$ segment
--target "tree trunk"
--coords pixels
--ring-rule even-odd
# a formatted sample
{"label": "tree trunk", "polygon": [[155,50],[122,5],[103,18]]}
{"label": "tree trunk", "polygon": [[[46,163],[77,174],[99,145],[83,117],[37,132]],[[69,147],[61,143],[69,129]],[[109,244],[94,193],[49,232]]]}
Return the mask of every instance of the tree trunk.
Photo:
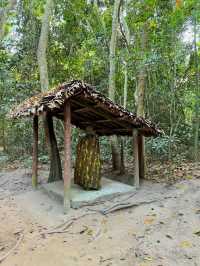
{"label": "tree trunk", "polygon": [[[47,63],[46,52],[48,44],[49,24],[52,11],[53,7],[53,0],[47,0],[46,3],[44,13],[42,19],[42,23],[40,35],[37,52],[37,57],[40,76],[40,82],[42,91],[48,90],[49,86],[48,73],[48,68]],[[62,179],[62,175],[61,162],[58,148],[56,138],[53,127],[53,121],[51,116],[49,115],[48,115],[44,117],[44,126],[46,134],[46,141],[49,147],[50,166],[50,170],[48,182],[51,182]]]}
{"label": "tree trunk", "polygon": [[[120,0],[115,0],[114,5],[113,11],[112,26],[112,31],[110,43],[110,54],[109,59],[110,63],[109,82],[109,98],[114,101],[115,101],[115,76],[116,72],[115,65],[115,55],[117,39],[118,19],[118,12],[120,4]],[[120,153],[118,148],[118,144],[116,136],[112,136],[110,139],[111,143],[112,156],[112,160],[113,170],[120,170]]]}
{"label": "tree trunk", "polygon": [[38,182],[38,116],[34,116],[33,119],[33,155],[32,172],[32,184],[33,188],[37,188]]}
{"label": "tree trunk", "polygon": [[[123,100],[123,107],[126,108],[127,104],[128,83],[128,65],[126,59],[124,59],[124,83]],[[125,18],[127,10],[127,2],[125,2],[125,7],[123,11],[125,12],[122,12],[122,9],[120,14],[121,16],[122,23],[124,30],[124,34],[126,39],[127,49],[130,44],[130,32],[127,24]],[[121,147],[120,145],[121,150],[120,154],[121,158],[120,169],[120,173],[122,176],[125,172],[125,160],[124,151],[125,143],[124,138],[121,137]]]}
{"label": "tree trunk", "polygon": [[[121,17],[122,23],[124,30],[124,34],[126,41],[127,49],[128,51],[128,47],[130,44],[130,32],[125,18],[127,11],[127,1],[125,1],[125,6],[123,11],[121,11]],[[123,92],[124,99],[123,104],[124,108],[126,108],[127,102],[128,83],[128,66],[127,61],[128,60],[124,59],[124,94]]]}
{"label": "tree trunk", "polygon": [[138,151],[139,147],[138,142],[139,142],[138,135],[138,131],[139,130],[135,129],[133,131],[133,141],[134,157],[134,185],[137,189],[138,188],[140,183],[140,179],[139,162],[139,149]]}
{"label": "tree trunk", "polygon": [[[138,85],[135,94],[135,99],[137,110],[137,116],[144,116],[144,97],[146,82],[146,75],[145,62],[147,37],[146,28],[145,30],[146,25],[144,23],[143,28],[141,34],[141,55],[142,53],[141,63],[138,75]],[[140,177],[143,178],[144,178],[145,173],[145,141],[143,136],[139,134],[138,139],[138,143],[139,161]]]}
{"label": "tree trunk", "polygon": [[67,100],[64,105],[64,203],[64,213],[66,214],[69,210],[71,206],[71,198],[70,191],[72,174],[71,167],[71,106],[69,101]]}
{"label": "tree trunk", "polygon": [[51,115],[49,114],[47,114],[45,119],[46,123],[45,127],[47,128],[49,143],[50,162],[50,170],[49,175],[48,182],[54,182],[52,181],[62,180],[62,169],[60,157],[58,148],[57,143],[56,136],[54,130],[53,123],[53,119]]}
{"label": "tree trunk", "polygon": [[7,150],[6,140],[5,131],[6,127],[5,123],[5,119],[3,116],[2,123],[2,141],[3,151],[6,152]]}
{"label": "tree trunk", "polygon": [[52,11],[53,7],[53,0],[48,0],[46,1],[45,10],[42,19],[42,23],[40,35],[37,52],[37,57],[39,69],[40,77],[41,88],[43,92],[49,88],[48,71],[47,63],[46,52],[48,44],[49,24]]}
{"label": "tree trunk", "polygon": [[144,178],[145,176],[144,177],[145,173],[145,157],[144,159],[145,154],[144,149],[145,147],[144,142],[145,140],[143,136],[142,135],[138,135],[138,150],[139,166],[139,170],[140,178]]}
{"label": "tree trunk", "polygon": [[142,30],[141,29],[140,40],[141,59],[141,60],[138,73],[138,85],[135,94],[135,99],[137,110],[137,116],[144,116],[144,97],[146,81],[146,74],[145,59],[146,55],[147,37],[147,33],[145,28],[148,26],[145,24],[144,23]]}
{"label": "tree trunk", "polygon": [[124,154],[124,140],[121,136],[120,141],[120,175],[126,174],[125,173],[125,169]]}
{"label": "tree trunk", "polygon": [[76,161],[75,168],[74,178],[74,182],[82,187],[86,190],[93,189],[100,189],[101,185],[100,183],[101,179],[101,168],[100,153],[99,140],[96,136],[92,135],[87,135],[85,136],[80,138],[77,147]]}
{"label": "tree trunk", "polygon": [[9,0],[7,6],[5,8],[1,8],[0,11],[0,40],[2,40],[5,34],[5,26],[7,18],[9,13],[15,6],[17,2],[17,0]]}
{"label": "tree trunk", "polygon": [[110,139],[111,143],[112,159],[112,167],[113,171],[120,171],[121,165],[120,167],[121,162],[121,158],[119,149],[118,148],[118,140],[116,136],[111,136]]}
{"label": "tree trunk", "polygon": [[196,96],[195,103],[195,111],[194,126],[194,158],[195,162],[198,162],[199,160],[198,147],[199,149],[199,129],[200,125],[199,108],[199,95],[200,97],[199,88],[199,69],[198,56],[197,37],[197,29],[196,20],[196,16],[195,14],[194,21],[194,43],[195,61],[195,76],[196,88],[195,92]]}

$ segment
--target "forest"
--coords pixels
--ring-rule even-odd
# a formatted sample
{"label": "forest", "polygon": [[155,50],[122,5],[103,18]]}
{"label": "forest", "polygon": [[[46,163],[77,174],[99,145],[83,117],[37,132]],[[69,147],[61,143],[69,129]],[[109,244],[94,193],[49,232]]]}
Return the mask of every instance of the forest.
{"label": "forest", "polygon": [[[153,160],[160,159],[169,161],[174,160],[191,160],[195,162],[199,160],[199,99],[200,95],[199,86],[199,1],[192,0],[162,1],[157,0],[135,1],[53,1],[48,0],[45,6],[45,1],[11,1],[1,1],[1,20],[0,73],[1,77],[0,88],[1,107],[0,112],[0,129],[1,165],[7,161],[20,160],[28,164],[31,153],[32,131],[32,123],[26,120],[14,121],[7,119],[7,115],[11,109],[25,99],[42,91],[47,90],[62,82],[78,79],[93,85],[101,92],[130,111],[134,112],[151,120],[159,126],[165,133],[162,137],[146,140],[146,155]],[[102,153],[105,160],[110,159],[110,146],[108,141],[105,137],[102,141]],[[40,160],[46,162],[48,158],[44,137],[41,136],[40,151]],[[55,122],[58,142],[61,149],[63,142],[63,126]],[[132,148],[130,140],[125,139],[123,147],[125,155],[129,157]],[[74,130],[73,139],[77,138],[77,130]]]}
{"label": "forest", "polygon": [[[200,152],[200,0],[12,0],[0,0],[0,220],[3,221],[0,228],[0,261],[8,265],[28,265],[30,257],[35,254],[30,266],[59,265],[82,266],[110,265],[123,266],[193,266],[200,265],[199,248],[200,229],[199,224],[200,204],[199,200]],[[90,201],[95,193],[103,193],[107,183],[101,182],[101,177],[121,184],[135,189],[138,193],[132,192],[128,197],[117,192],[115,197],[107,201],[99,197],[97,203]],[[64,207],[70,207],[65,217],[61,204],[44,194],[37,186],[50,185],[64,180]],[[81,187],[89,201],[83,200],[82,208],[71,208],[74,194],[69,191],[72,179]],[[49,254],[55,255],[50,262]],[[43,110],[49,105],[48,112]],[[91,174],[92,179],[86,178]]]}

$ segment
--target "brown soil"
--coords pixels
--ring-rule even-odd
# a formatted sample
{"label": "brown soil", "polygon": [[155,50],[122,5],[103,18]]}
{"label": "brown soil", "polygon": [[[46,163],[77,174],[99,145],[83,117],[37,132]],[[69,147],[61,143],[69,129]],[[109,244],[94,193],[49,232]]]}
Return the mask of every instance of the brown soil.
{"label": "brown soil", "polygon": [[[199,178],[180,181],[174,185],[158,184],[148,182],[143,184],[136,197],[131,200],[139,202],[138,206],[114,212],[105,216],[97,211],[106,207],[106,203],[96,206],[85,207],[79,210],[73,210],[66,216],[59,214],[62,208],[51,211],[59,203],[51,202],[39,203],[42,196],[37,192],[32,191],[31,184],[30,171],[21,169],[0,172],[0,260],[11,249],[15,246],[19,238],[24,236],[17,248],[2,262],[2,266],[67,266],[94,266],[98,265],[107,266],[188,266],[200,266],[200,182]],[[45,234],[59,224],[74,217],[78,217],[87,213],[89,214],[74,221],[65,233]],[[36,210],[33,201],[38,202],[39,209],[41,204],[41,210]],[[52,208],[42,205],[51,204]],[[97,209],[91,214],[91,209]],[[47,175],[43,172],[43,177]]]}

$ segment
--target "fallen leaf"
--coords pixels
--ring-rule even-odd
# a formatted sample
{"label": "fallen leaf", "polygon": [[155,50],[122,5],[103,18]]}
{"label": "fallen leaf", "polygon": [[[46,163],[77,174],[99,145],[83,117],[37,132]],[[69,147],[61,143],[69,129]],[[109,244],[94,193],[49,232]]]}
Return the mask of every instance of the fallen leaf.
{"label": "fallen leaf", "polygon": [[88,229],[87,231],[87,235],[88,235],[92,236],[93,234],[93,230],[92,229]]}
{"label": "fallen leaf", "polygon": [[148,225],[153,223],[155,220],[155,218],[153,217],[146,217],[144,220],[144,224]]}
{"label": "fallen leaf", "polygon": [[193,245],[188,241],[183,241],[180,243],[180,247],[183,248],[189,248]]}
{"label": "fallen leaf", "polygon": [[148,256],[143,259],[146,261],[153,261],[153,257],[149,256]]}
{"label": "fallen leaf", "polygon": [[181,184],[180,184],[176,185],[176,187],[177,189],[181,189],[185,190],[186,188],[186,186]]}
{"label": "fallen leaf", "polygon": [[172,236],[171,236],[167,234],[166,237],[170,239],[173,239]]}
{"label": "fallen leaf", "polygon": [[187,179],[192,179],[193,177],[191,175],[187,175],[186,178]]}
{"label": "fallen leaf", "polygon": [[194,234],[198,236],[200,236],[200,230],[193,233]]}

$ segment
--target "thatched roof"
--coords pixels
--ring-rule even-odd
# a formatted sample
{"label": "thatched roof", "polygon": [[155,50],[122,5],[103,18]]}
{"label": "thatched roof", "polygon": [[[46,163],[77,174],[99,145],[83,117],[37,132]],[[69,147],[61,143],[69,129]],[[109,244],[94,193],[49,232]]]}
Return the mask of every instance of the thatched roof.
{"label": "thatched roof", "polygon": [[152,122],[142,117],[137,117],[134,113],[130,112],[95,90],[92,86],[81,81],[76,80],[68,83],[64,83],[46,92],[38,94],[26,100],[12,110],[9,115],[12,118],[25,117],[44,114],[44,112],[48,112],[60,119],[63,119],[63,111],[64,103],[67,99],[70,100],[72,119],[71,117],[72,124],[82,129],[85,129],[91,125],[98,135],[132,135],[132,128],[138,128],[141,134],[148,136],[157,136],[163,132],[155,126]]}

